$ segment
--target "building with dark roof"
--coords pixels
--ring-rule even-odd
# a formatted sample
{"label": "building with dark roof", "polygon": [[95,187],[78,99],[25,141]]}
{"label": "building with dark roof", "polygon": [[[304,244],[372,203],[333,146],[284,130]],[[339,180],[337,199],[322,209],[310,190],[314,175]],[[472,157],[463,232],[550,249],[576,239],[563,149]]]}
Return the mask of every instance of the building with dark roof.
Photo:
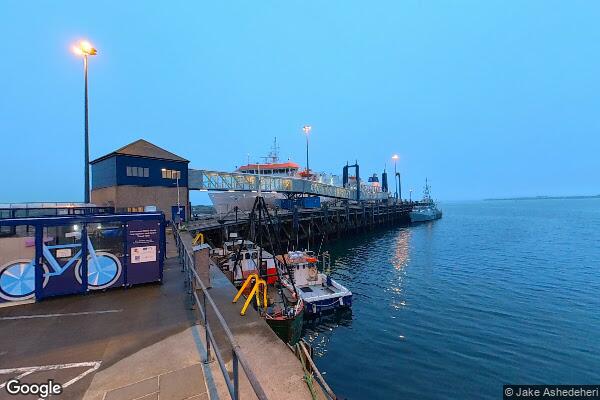
{"label": "building with dark roof", "polygon": [[189,210],[188,173],[188,167],[189,161],[143,139],[140,139],[119,149],[92,161],[92,187],[91,200],[95,205],[112,206],[118,211],[128,211],[132,212],[143,211],[145,207],[154,206],[165,213],[167,219],[171,219],[176,210],[179,196],[179,203],[185,210]]}

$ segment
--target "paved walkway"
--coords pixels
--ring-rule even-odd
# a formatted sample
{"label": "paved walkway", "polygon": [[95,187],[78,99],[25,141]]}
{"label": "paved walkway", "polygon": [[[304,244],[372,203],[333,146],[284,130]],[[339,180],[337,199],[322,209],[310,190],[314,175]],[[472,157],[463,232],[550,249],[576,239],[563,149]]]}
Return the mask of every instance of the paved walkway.
{"label": "paved walkway", "polygon": [[209,398],[200,362],[203,346],[193,328],[197,318],[190,309],[185,293],[182,274],[173,247],[169,246],[164,273],[164,285],[152,284],[79,296],[72,296],[45,300],[39,303],[0,309],[0,400],[17,398],[8,394],[2,385],[13,377],[22,375],[21,382],[39,383],[51,378],[67,387],[59,399],[150,399],[154,398],[183,400]]}
{"label": "paved walkway", "polygon": [[204,376],[204,366],[201,362],[199,351],[195,351],[198,344],[194,338],[196,328],[190,328],[180,333],[169,337],[132,355],[97,373],[94,377],[85,395],[83,400],[130,400],[139,399],[182,400],[186,399],[203,400],[209,399],[208,390]]}

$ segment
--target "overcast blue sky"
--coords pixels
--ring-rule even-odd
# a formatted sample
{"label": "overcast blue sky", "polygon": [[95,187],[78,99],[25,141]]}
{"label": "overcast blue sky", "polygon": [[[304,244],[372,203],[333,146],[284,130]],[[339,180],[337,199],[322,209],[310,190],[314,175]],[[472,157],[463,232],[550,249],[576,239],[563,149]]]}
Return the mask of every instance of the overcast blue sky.
{"label": "overcast blue sky", "polygon": [[191,160],[192,167],[230,171],[245,161],[248,152],[253,160],[265,155],[276,135],[283,155],[304,164],[303,124],[312,124],[311,168],[339,173],[347,160],[358,160],[364,174],[381,171],[394,152],[399,154],[404,188],[420,192],[425,178],[429,176],[435,197],[445,200],[475,199],[495,196],[600,194],[600,23],[600,2],[568,0],[470,1],[241,1],[237,2],[119,1],[0,1],[0,203],[28,201],[78,201],[82,199],[83,81],[81,60],[70,52],[70,46],[80,38],[88,38],[100,51],[90,64],[90,126],[92,159],[142,137]]}

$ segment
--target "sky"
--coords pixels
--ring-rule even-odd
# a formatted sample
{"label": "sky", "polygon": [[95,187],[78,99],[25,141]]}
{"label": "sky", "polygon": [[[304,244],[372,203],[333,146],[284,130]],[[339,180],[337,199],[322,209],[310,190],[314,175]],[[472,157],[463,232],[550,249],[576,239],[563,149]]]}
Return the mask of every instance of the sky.
{"label": "sky", "polygon": [[[305,140],[301,127],[310,123],[310,164],[312,169],[340,174],[345,162],[359,161],[362,176],[393,169],[391,155],[398,153],[403,192],[419,197],[426,177],[431,181],[433,196],[441,200],[467,200],[493,197],[588,194],[600,194],[600,23],[600,2],[572,0],[480,1],[364,1],[344,0],[310,1],[279,0],[208,2],[186,1],[62,1],[0,0],[0,203],[42,201],[81,201],[83,196],[83,62],[69,50],[80,39],[89,39],[100,53],[89,62],[91,159],[97,158],[141,137],[190,160],[192,168],[231,171],[250,157],[253,162],[266,154],[276,136],[283,156],[305,165]],[[192,203],[207,203],[206,194],[192,194]]]}

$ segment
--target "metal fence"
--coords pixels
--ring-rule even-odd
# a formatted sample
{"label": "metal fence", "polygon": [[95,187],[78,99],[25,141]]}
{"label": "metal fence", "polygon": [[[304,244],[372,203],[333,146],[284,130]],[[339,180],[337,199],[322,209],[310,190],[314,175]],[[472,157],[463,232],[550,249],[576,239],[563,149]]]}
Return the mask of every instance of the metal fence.
{"label": "metal fence", "polygon": [[[191,243],[189,244],[181,238],[180,232],[175,229],[173,230],[180,260],[182,265],[182,271],[185,272],[186,282],[192,303],[197,306],[204,324],[207,352],[207,361],[211,360],[211,353],[214,353],[228,388],[231,398],[235,400],[239,400],[239,366],[240,364],[255,394],[259,400],[266,400],[268,399],[256,376],[250,367],[238,344],[226,322],[196,271]],[[217,344],[208,319],[207,302],[213,311],[215,317],[221,326],[232,348],[233,379],[230,377],[223,358],[222,353]],[[202,300],[200,298],[198,292],[201,292]],[[211,352],[211,348],[215,349]]]}
{"label": "metal fence", "polygon": [[6,204],[0,204],[0,219],[19,218],[44,217],[82,215],[114,214],[115,210],[114,207],[98,206],[92,204],[78,203],[10,203]]}

